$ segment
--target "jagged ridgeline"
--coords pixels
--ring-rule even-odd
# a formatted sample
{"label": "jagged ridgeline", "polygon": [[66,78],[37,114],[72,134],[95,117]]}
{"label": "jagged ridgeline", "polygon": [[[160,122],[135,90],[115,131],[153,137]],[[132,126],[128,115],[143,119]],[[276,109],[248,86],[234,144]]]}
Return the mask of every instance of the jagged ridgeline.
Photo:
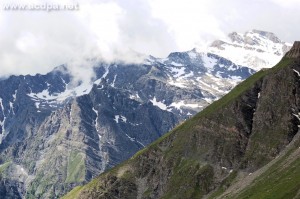
{"label": "jagged ridgeline", "polygon": [[127,161],[99,176],[86,185],[77,187],[64,197],[64,199],[85,198],[206,198],[300,198],[300,130],[300,42],[295,42],[294,46],[278,64],[271,69],[260,71],[237,86],[228,94],[212,104],[192,118],[177,127],[158,140],[139,152]]}

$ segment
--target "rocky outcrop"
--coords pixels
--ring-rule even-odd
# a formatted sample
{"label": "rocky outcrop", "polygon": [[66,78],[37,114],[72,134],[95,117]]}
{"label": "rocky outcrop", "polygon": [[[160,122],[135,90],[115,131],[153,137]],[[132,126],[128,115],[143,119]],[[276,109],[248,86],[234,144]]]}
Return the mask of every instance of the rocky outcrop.
{"label": "rocky outcrop", "polygon": [[290,51],[285,54],[285,57],[290,58],[300,58],[300,41],[296,41],[293,45]]}
{"label": "rocky outcrop", "polygon": [[[300,82],[299,76],[300,66],[300,59],[285,58],[272,69],[261,71],[239,85],[228,94],[208,107],[198,114],[135,155],[129,160],[101,175],[85,186],[77,187],[64,198],[187,198],[200,198],[207,197],[216,198],[235,181],[239,179],[238,176],[248,174],[258,170],[282,153],[289,155],[294,150],[298,150],[299,142],[295,142],[295,146],[288,153],[284,152],[299,132]],[[297,186],[293,185],[287,190],[294,195],[298,192]],[[299,178],[294,184],[299,184]]]}

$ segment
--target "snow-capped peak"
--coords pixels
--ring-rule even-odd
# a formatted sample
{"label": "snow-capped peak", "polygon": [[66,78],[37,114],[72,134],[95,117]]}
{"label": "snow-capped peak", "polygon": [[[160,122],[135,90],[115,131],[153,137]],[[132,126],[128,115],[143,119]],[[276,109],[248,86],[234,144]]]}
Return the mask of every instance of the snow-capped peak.
{"label": "snow-capped peak", "polygon": [[272,67],[277,64],[286,52],[290,49],[292,45],[288,43],[282,41],[273,33],[265,31],[257,30],[251,30],[253,31],[248,31],[243,34],[241,33],[233,32],[229,34],[227,39],[214,41],[208,49],[209,52],[216,54],[228,59],[237,64],[249,67],[255,70],[259,70],[263,68],[268,68]]}

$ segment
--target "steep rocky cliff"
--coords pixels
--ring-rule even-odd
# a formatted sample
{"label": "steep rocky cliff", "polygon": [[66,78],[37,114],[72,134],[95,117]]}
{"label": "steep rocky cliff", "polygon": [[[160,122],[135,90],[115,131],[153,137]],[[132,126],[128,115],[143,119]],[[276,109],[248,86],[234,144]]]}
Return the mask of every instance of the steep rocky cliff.
{"label": "steep rocky cliff", "polygon": [[177,127],[135,155],[129,160],[99,176],[86,185],[77,187],[64,198],[156,198],[268,198],[297,198],[300,186],[299,159],[300,136],[299,132],[300,122],[300,74],[299,43],[296,42],[290,52],[272,69],[260,71],[236,87],[228,94],[212,104],[195,116]]}

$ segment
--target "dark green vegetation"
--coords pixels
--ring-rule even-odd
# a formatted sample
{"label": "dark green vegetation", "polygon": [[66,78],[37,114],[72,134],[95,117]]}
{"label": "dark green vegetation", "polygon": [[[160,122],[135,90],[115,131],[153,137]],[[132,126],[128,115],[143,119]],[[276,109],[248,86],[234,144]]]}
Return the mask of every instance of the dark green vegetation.
{"label": "dark green vegetation", "polygon": [[299,132],[300,118],[300,75],[296,72],[300,71],[300,45],[295,45],[291,51],[299,54],[292,53],[292,57],[286,56],[275,68],[260,71],[250,78],[243,82],[221,99],[215,102],[191,119],[185,122],[122,164],[102,174],[86,185],[76,188],[63,198],[78,198],[82,199],[89,198],[178,198],[270,198],[300,198],[300,144]]}

